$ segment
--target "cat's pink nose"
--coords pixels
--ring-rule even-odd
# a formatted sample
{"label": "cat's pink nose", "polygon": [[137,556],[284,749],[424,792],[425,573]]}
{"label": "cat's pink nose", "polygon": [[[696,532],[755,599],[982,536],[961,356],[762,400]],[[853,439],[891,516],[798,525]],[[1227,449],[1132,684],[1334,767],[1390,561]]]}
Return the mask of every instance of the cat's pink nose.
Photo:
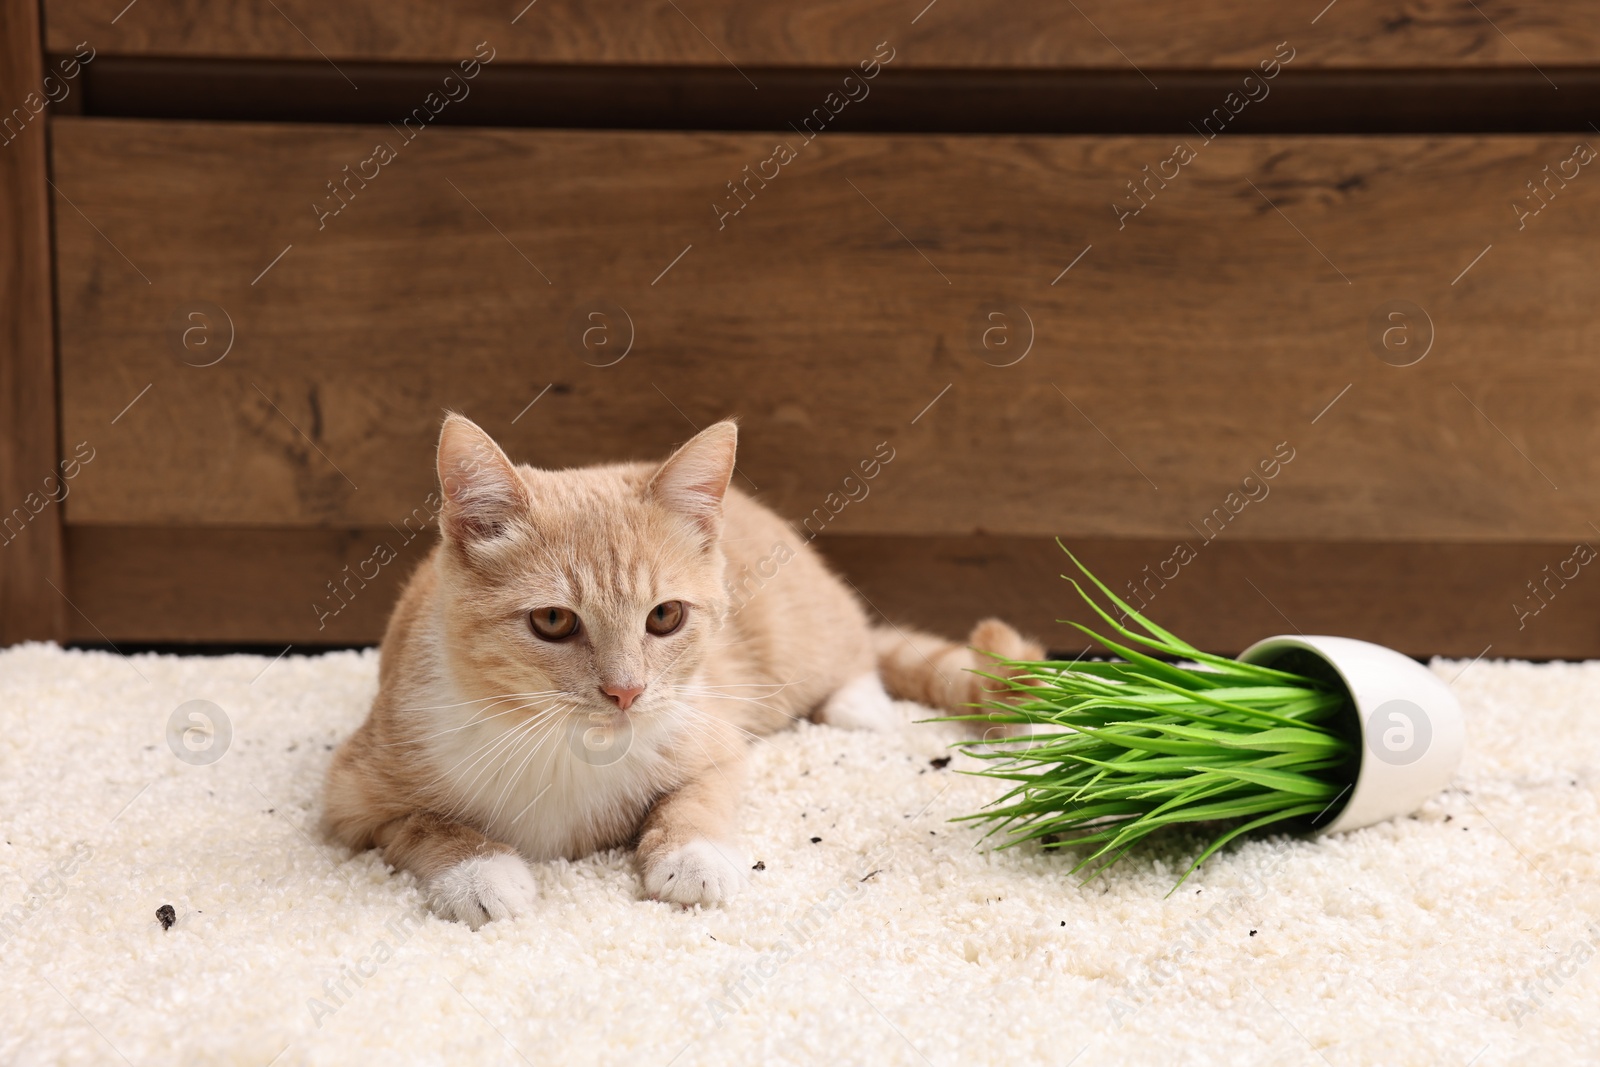
{"label": "cat's pink nose", "polygon": [[615,702],[620,709],[627,710],[638,696],[644,691],[644,685],[601,684],[600,689]]}

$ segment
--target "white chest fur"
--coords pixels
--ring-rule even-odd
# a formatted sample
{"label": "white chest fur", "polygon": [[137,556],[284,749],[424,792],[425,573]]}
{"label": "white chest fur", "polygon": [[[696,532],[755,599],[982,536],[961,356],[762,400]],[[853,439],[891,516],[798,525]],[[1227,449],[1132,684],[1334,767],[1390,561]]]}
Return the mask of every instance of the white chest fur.
{"label": "white chest fur", "polygon": [[433,712],[424,745],[433,781],[427,791],[450,809],[442,813],[475,826],[490,837],[516,846],[530,860],[580,856],[597,848],[625,844],[653,799],[667,786],[668,762],[661,751],[665,730],[661,724],[622,716],[591,721],[582,715],[557,709],[540,715],[528,711],[494,716],[498,708],[483,710],[488,701]]}

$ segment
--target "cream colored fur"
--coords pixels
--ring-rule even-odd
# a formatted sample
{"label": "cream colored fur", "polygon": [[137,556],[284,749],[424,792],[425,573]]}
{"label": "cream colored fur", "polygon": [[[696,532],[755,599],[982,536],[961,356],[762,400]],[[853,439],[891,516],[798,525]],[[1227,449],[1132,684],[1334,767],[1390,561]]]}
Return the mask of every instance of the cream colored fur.
{"label": "cream colored fur", "polygon": [[[365,723],[339,750],[327,776],[324,819],[331,836],[353,848],[381,847],[386,861],[421,878],[436,911],[474,926],[533,908],[534,884],[524,864],[635,842],[646,893],[686,905],[718,903],[742,886],[749,866],[730,834],[749,741],[804,717],[852,728],[898,726],[888,694],[957,711],[985,695],[973,651],[928,634],[871,627],[862,605],[793,529],[729,484],[738,436],[731,420],[708,427],[666,461],[549,472],[513,464],[483,431],[464,417],[450,416],[440,433],[439,474],[444,493],[440,543],[410,580],[394,612],[382,648],[379,694]],[[997,620],[986,620],[970,636],[974,646],[1018,658],[1038,658],[1043,652]],[[577,612],[581,629],[563,641],[544,641],[529,627],[530,612],[555,607]],[[645,619],[659,603],[686,604],[684,624],[664,637],[646,631]],[[606,692],[643,687],[626,711]]]}

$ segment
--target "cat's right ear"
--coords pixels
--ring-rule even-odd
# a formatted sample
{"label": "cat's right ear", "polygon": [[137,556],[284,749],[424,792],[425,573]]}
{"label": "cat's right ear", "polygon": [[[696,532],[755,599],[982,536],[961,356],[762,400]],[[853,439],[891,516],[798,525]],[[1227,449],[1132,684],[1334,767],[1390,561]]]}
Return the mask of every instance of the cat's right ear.
{"label": "cat's right ear", "polygon": [[512,522],[527,518],[532,504],[525,484],[504,452],[488,434],[468,418],[452,413],[444,421],[438,447],[437,468],[444,499],[440,525],[446,536],[464,544],[487,541],[501,536]]}

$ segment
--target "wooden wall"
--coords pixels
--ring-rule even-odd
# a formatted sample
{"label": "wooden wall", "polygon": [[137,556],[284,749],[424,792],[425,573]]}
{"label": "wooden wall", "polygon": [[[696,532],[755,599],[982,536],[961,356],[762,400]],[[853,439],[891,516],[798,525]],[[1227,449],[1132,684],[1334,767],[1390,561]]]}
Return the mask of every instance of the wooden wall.
{"label": "wooden wall", "polygon": [[[240,4],[219,8],[145,0],[116,18],[79,0],[51,0],[46,9],[51,56],[94,44],[78,101],[50,118],[51,170],[61,193],[53,245],[61,458],[90,455],[54,517],[74,610],[40,630],[83,640],[345,643],[375,640],[400,579],[428,541],[405,536],[433,488],[430,448],[443,410],[469,413],[521,460],[551,467],[658,455],[716,417],[741,416],[740,484],[820,534],[818,542],[885,615],[957,634],[979,614],[1002,613],[1066,648],[1059,536],[1121,590],[1133,583],[1158,619],[1226,652],[1273,631],[1343,631],[1422,654],[1588,656],[1600,649],[1600,593],[1577,547],[1597,540],[1595,245],[1600,203],[1584,148],[1600,133],[1567,128],[1532,94],[1495,119],[1539,132],[1470,131],[1442,85],[1565,82],[1564,109],[1594,101],[1600,31],[1565,5],[1342,2],[1318,14],[1235,4],[928,5],[539,4],[499,6]],[[874,55],[917,120],[906,133],[858,99],[814,139],[765,112],[719,127],[714,96],[687,108],[700,129],[628,128],[631,104],[613,93],[595,129],[479,125],[464,101],[408,128],[355,110],[361,79],[402,103],[475,53],[486,57],[475,92],[503,95],[497,121],[534,121],[518,98],[547,73],[581,95],[607,72],[650,79],[665,102],[713,77],[728,91],[787,72],[786,100],[807,100]],[[1100,85],[1126,101],[1131,78],[1185,89],[1192,119],[1115,104],[1136,133],[1062,134],[1028,87],[1092,113]],[[1374,92],[1411,78],[1407,133],[1326,132],[1327,92]],[[990,94],[999,134],[928,129],[963,88]],[[844,475],[885,441],[895,456],[862,498],[834,513]],[[326,590],[385,542],[402,551],[345,607]],[[1301,84],[1299,103],[1242,95]],[[272,71],[283,72],[285,119],[273,119]],[[1241,132],[1275,107],[1269,132]],[[955,129],[983,125],[970,106]]]}

